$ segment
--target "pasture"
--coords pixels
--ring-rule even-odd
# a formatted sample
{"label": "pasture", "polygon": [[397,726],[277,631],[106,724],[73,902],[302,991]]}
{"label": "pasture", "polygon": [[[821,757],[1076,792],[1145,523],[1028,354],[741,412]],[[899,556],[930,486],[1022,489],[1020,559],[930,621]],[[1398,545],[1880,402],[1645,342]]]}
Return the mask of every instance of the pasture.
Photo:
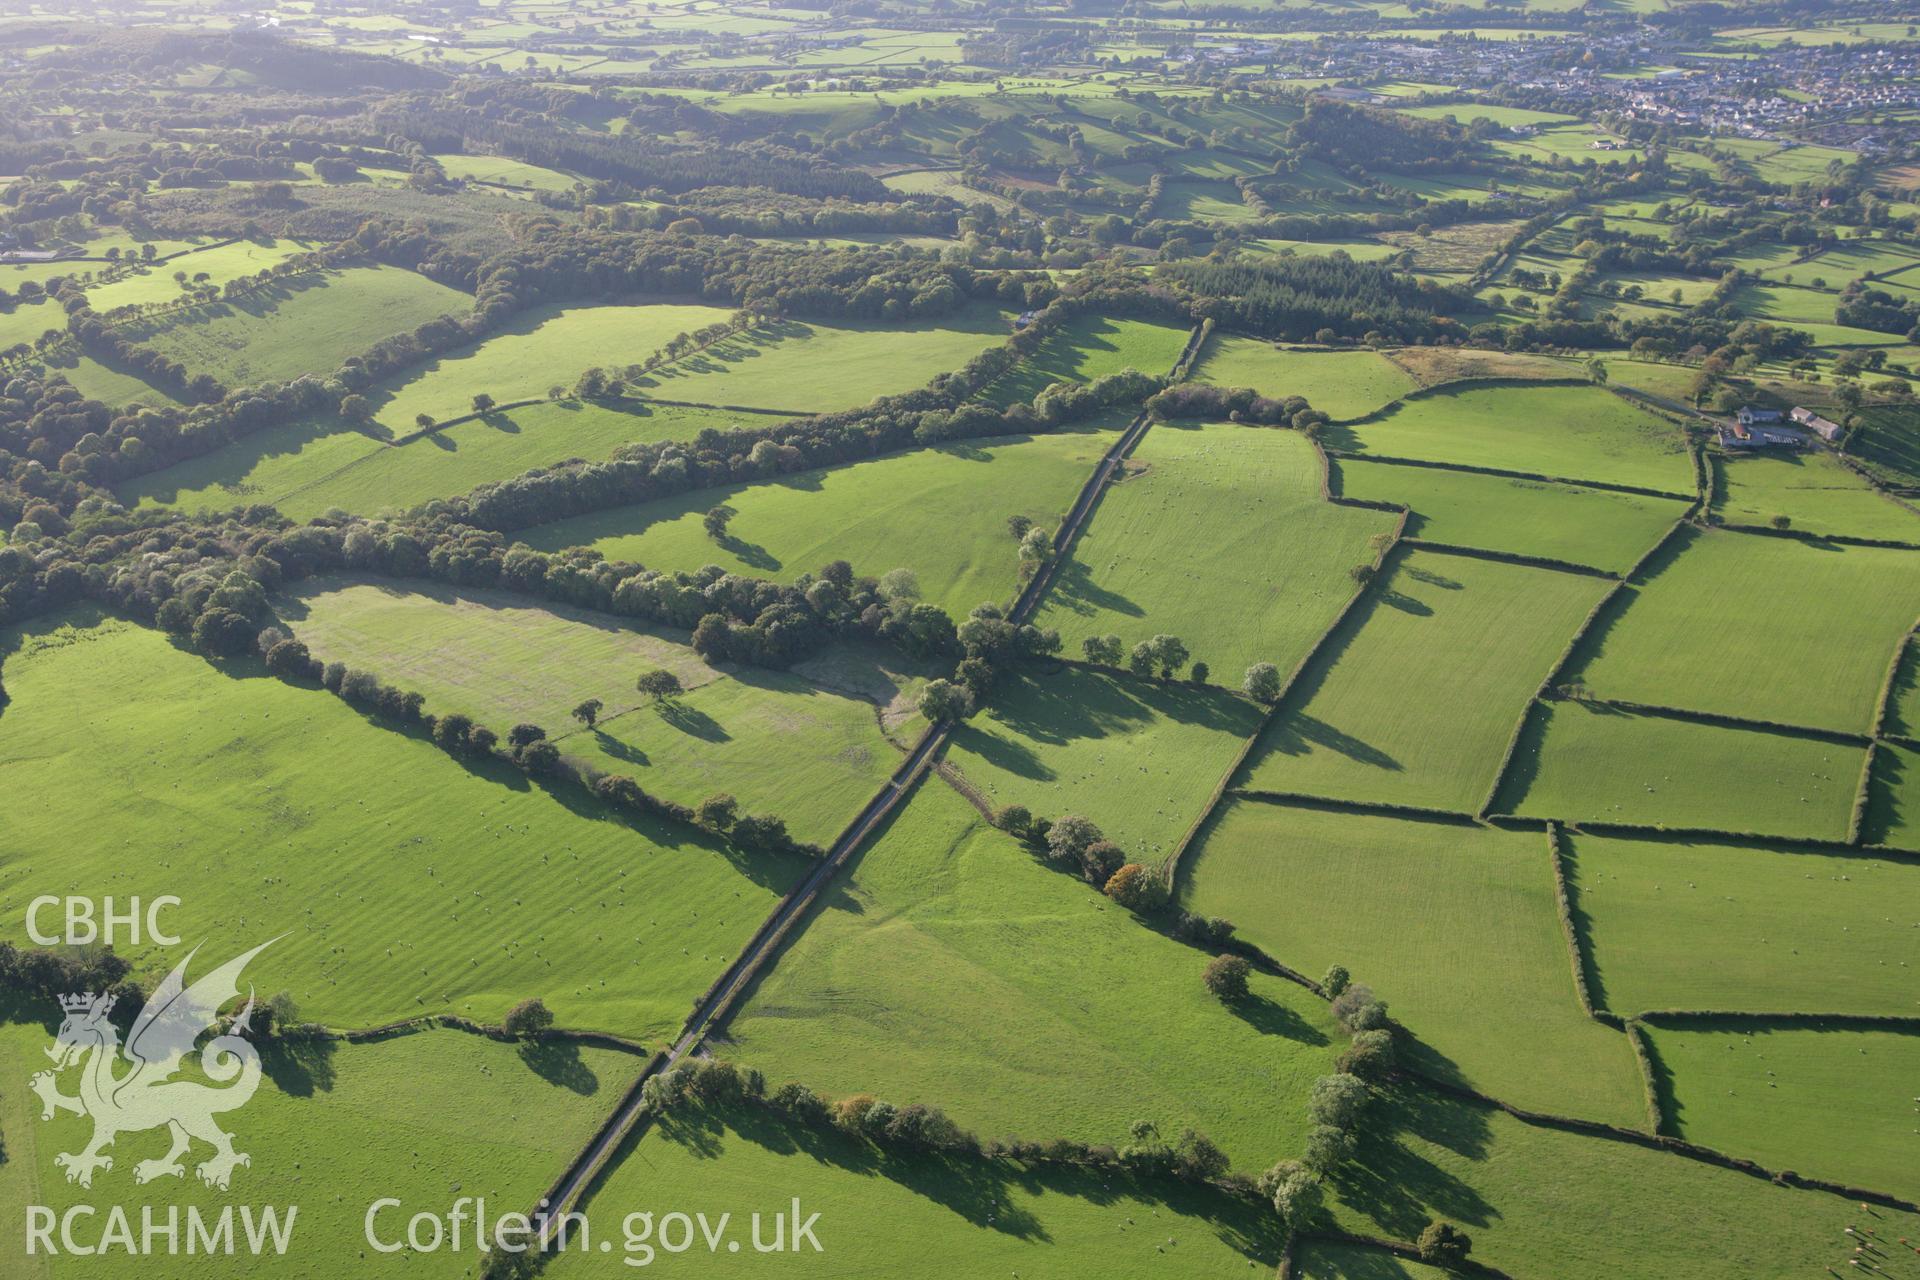
{"label": "pasture", "polygon": [[1884,742],[1876,755],[1861,832],[1863,842],[1907,849],[1920,849],[1920,753],[1905,745]]}
{"label": "pasture", "polygon": [[184,291],[175,274],[182,272],[190,283],[220,286],[230,280],[258,273],[320,246],[314,242],[264,237],[257,240],[242,239],[229,244],[212,246],[142,266],[112,281],[95,285],[86,292],[90,306],[102,316],[122,306],[166,303],[178,299]]}
{"label": "pasture", "polygon": [[1619,823],[1838,841],[1845,839],[1866,749],[1809,738],[1630,712],[1605,704],[1564,701],[1538,705],[1521,739],[1495,811],[1575,822]]}
{"label": "pasture", "polygon": [[988,708],[956,729],[945,759],[992,807],[1021,803],[1034,814],[1051,818],[1074,814],[1091,817],[1131,860],[1156,866],[1169,857],[1244,743],[1259,728],[1260,714],[1254,703],[1221,690],[1069,666],[1047,677],[1016,670],[997,681]]}
{"label": "pasture", "polygon": [[1238,922],[1240,935],[1283,963],[1316,977],[1337,962],[1374,990],[1408,1032],[1410,1060],[1423,1072],[1475,1087],[1519,1106],[1639,1128],[1645,1125],[1645,1098],[1626,1037],[1587,1018],[1579,1006],[1556,908],[1549,848],[1545,834],[1273,804],[1241,798],[1219,811],[1182,864],[1178,899],[1187,910]]}
{"label": "pasture", "polygon": [[1611,621],[1585,642],[1574,672],[1597,696],[1782,723],[1861,733],[1870,731],[1888,664],[1920,612],[1920,552],[1826,543],[1724,531],[1687,530],[1665,550]]}
{"label": "pasture", "polygon": [[1248,386],[1271,398],[1305,397],[1312,406],[1336,419],[1357,417],[1376,410],[1417,387],[1412,377],[1378,353],[1370,351],[1317,351],[1283,348],[1259,339],[1217,334],[1211,336],[1193,373],[1193,380],[1228,387]]}
{"label": "pasture", "polygon": [[1715,504],[1716,513],[1729,523],[1767,525],[1777,516],[1787,516],[1793,529],[1819,534],[1920,543],[1920,514],[1897,504],[1826,452],[1804,452],[1787,455],[1740,457],[1715,455],[1712,461],[1724,495]]}
{"label": "pasture", "polygon": [[1615,573],[1625,572],[1687,512],[1687,504],[1680,500],[1438,468],[1396,465],[1347,456],[1333,461],[1334,489],[1341,497],[1405,505],[1412,509],[1406,536],[1423,540],[1583,564]]}
{"label": "pasture", "polygon": [[1240,1169],[1256,1171],[1303,1143],[1308,1120],[1303,1102],[1313,1079],[1331,1068],[1338,1036],[1323,1003],[1290,982],[1254,974],[1252,997],[1236,1009],[1223,1006],[1199,982],[1206,955],[1143,927],[1093,887],[1043,865],[1010,837],[992,828],[938,776],[929,776],[812,912],[806,927],[760,978],[727,1029],[733,1058],[836,1095],[865,1091],[887,1098],[936,1100],[958,1123],[983,1133],[1060,1136],[1122,1143],[1132,1122],[1144,1118],[1173,1133],[1189,1123],[1212,1135]]}
{"label": "pasture", "polygon": [[[259,990],[293,992],[306,1018],[345,1028],[449,1012],[492,1023],[525,997],[541,995],[563,1026],[607,1030],[652,1043],[677,1030],[691,1001],[744,943],[801,868],[799,860],[762,858],[707,844],[680,826],[621,819],[571,789],[548,793],[506,765],[458,762],[421,737],[374,725],[334,695],[258,675],[250,662],[217,668],[150,629],[73,614],[9,632],[3,674],[11,700],[0,720],[0,761],[18,798],[0,810],[0,910],[9,940],[24,944],[25,900],[44,889],[46,865],[107,895],[179,895],[178,933],[231,955],[285,933],[248,971]],[[153,947],[126,951],[142,978],[157,979],[172,963]]]}
{"label": "pasture", "polygon": [[[1742,314],[1753,318],[1773,321],[1808,331],[1815,345],[1823,347],[1899,346],[1905,341],[1902,335],[1841,325],[1833,321],[1839,294],[1783,284],[1745,285],[1734,293],[1732,301]],[[1812,263],[1796,264],[1796,279],[1804,272],[1808,280],[1821,273]]]}
{"label": "pasture", "polygon": [[[318,658],[372,671],[388,682],[424,693],[429,714],[461,712],[503,734],[516,723],[537,723],[563,751],[606,773],[628,773],[646,790],[690,806],[718,791],[732,792],[747,811],[780,815],[798,839],[828,844],[898,763],[865,701],[821,689],[789,674],[751,667],[724,672],[705,663],[678,636],[647,630],[616,617],[528,603],[524,597],[480,591],[459,592],[424,582],[407,587],[326,580],[303,585],[282,611]],[[633,688],[639,674],[659,667],[676,673],[687,693],[656,705]],[[572,721],[570,711],[591,696],[606,704],[594,728]]]}
{"label": "pasture", "polygon": [[1131,368],[1150,375],[1165,375],[1182,353],[1190,332],[1182,327],[1141,320],[1087,314],[1060,327],[1043,340],[1035,352],[983,390],[979,397],[997,406],[1030,401],[1041,391],[1055,382],[1085,383]]}
{"label": "pasture", "polygon": [[1692,467],[1678,429],[1601,388],[1581,386],[1504,386],[1441,389],[1354,424],[1330,428],[1325,438],[1329,448],[1359,453],[1533,474],[1559,479],[1635,486],[1683,496],[1693,492]]}
{"label": "pasture", "polygon": [[1157,633],[1175,634],[1225,682],[1235,682],[1250,664],[1267,660],[1286,672],[1305,655],[1356,589],[1349,570],[1374,558],[1369,539],[1391,532],[1395,518],[1388,513],[1329,505],[1320,497],[1320,463],[1310,442],[1291,431],[1220,425],[1159,424],[1149,429],[1129,460],[1127,478],[1107,489],[1043,602],[1035,623],[1060,628],[1070,654],[1090,635],[1118,634],[1128,647]]}
{"label": "pasture", "polygon": [[[1692,839],[1632,839],[1576,831],[1565,836],[1568,878],[1599,987],[1594,999],[1626,1017],[1662,1008],[1912,1016],[1920,1013],[1914,978],[1920,967],[1920,866],[1886,859],[1742,846]],[[1737,963],[1701,962],[1703,957],[1739,958]]]}
{"label": "pasture", "polygon": [[[1110,429],[1084,429],[1034,436],[963,442],[784,476],[756,484],[702,490],[660,501],[587,514],[526,531],[527,542],[544,550],[586,544],[608,556],[662,569],[692,569],[715,563],[735,573],[788,580],[837,559],[847,559],[858,574],[877,578],[896,568],[908,568],[916,578],[922,598],[960,618],[981,601],[1008,602],[1018,585],[1018,545],[1006,522],[1015,514],[1054,529],[1115,437]],[[722,540],[705,532],[703,513],[721,503],[737,510]],[[1097,428],[1120,425],[1111,414]]]}
{"label": "pasture", "polygon": [[1920,1031],[1833,1023],[1807,1027],[1756,1019],[1749,1022],[1664,1022],[1646,1027],[1655,1059],[1668,1081],[1671,1133],[1776,1168],[1911,1198],[1920,1192],[1920,1132],[1916,1132],[1914,1090],[1920,1078]]}
{"label": "pasture", "polygon": [[1612,585],[1601,579],[1495,561],[1415,550],[1393,557],[1389,572],[1318,651],[1259,747],[1246,777],[1248,787],[1359,801],[1405,804],[1470,813],[1478,811],[1494,786],[1511,738],[1535,691],[1581,622]]}

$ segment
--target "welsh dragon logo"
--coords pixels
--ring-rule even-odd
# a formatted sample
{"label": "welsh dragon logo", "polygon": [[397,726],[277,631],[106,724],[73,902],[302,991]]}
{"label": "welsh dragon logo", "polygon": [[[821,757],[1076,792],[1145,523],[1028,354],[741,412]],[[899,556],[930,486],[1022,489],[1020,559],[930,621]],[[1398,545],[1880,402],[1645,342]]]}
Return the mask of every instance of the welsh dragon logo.
{"label": "welsh dragon logo", "polygon": [[[220,1006],[238,996],[238,975],[271,941],[243,954],[187,986],[185,975],[198,946],[161,983],[134,1022],[123,1047],[109,1015],[115,998],[102,993],[61,996],[65,1018],[48,1053],[56,1067],[35,1074],[30,1086],[43,1102],[43,1121],[64,1110],[94,1119],[93,1139],[80,1151],[54,1157],[69,1181],[90,1188],[95,1170],[112,1171],[113,1158],[102,1153],[119,1135],[166,1127],[173,1145],[162,1158],[142,1160],[133,1167],[136,1183],[185,1174],[182,1160],[196,1139],[213,1147],[214,1154],[196,1167],[197,1176],[210,1187],[227,1190],[235,1167],[251,1164],[249,1156],[234,1149],[232,1135],[222,1130],[214,1117],[246,1105],[258,1087],[262,1068],[257,1050],[244,1038],[254,1006],[253,993],[226,1033],[216,1036],[199,1052],[200,1072],[213,1085],[177,1077],[201,1036],[214,1028]],[[78,1097],[59,1093],[59,1074],[77,1066],[80,1072]]]}

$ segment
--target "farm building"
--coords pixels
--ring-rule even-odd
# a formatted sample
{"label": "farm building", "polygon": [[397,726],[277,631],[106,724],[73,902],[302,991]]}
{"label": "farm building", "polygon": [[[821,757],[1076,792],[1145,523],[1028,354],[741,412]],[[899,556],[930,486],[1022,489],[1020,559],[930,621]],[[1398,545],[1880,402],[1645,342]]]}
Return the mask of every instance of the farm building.
{"label": "farm building", "polygon": [[1804,407],[1797,407],[1790,412],[1792,420],[1830,442],[1836,440],[1842,432],[1841,425]]}
{"label": "farm building", "polygon": [[1736,412],[1736,422],[1740,427],[1750,428],[1756,425],[1763,425],[1781,422],[1784,416],[1779,409],[1744,406]]}
{"label": "farm building", "polygon": [[1783,425],[1745,424],[1737,419],[1720,427],[1718,437],[1723,448],[1748,450],[1766,448],[1804,448],[1808,443],[1807,434],[1795,428]]}

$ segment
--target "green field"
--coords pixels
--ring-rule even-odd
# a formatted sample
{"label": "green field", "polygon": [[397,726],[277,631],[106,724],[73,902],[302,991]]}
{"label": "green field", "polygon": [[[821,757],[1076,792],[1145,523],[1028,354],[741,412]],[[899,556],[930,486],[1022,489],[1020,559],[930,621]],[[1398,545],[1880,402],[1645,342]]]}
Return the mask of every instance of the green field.
{"label": "green field", "polygon": [[1497,808],[1520,795],[1513,812],[1526,816],[1834,840],[1845,839],[1865,748],[1800,737],[1627,712],[1609,705],[1567,701],[1543,705],[1522,737]]}
{"label": "green field", "polygon": [[1042,604],[1036,624],[1060,628],[1070,654],[1090,635],[1118,634],[1128,647],[1157,633],[1175,634],[1225,682],[1235,682],[1249,664],[1269,660],[1285,672],[1302,658],[1356,589],[1348,571],[1374,558],[1368,539],[1391,530],[1395,518],[1386,513],[1328,505],[1320,498],[1320,464],[1310,443],[1294,432],[1236,426],[1161,424],[1150,429],[1129,459],[1129,477],[1107,490]]}
{"label": "green field", "polygon": [[1883,742],[1876,756],[1861,833],[1864,842],[1903,848],[1920,848],[1920,753],[1904,745]]}
{"label": "green field", "polygon": [[[1902,335],[1840,325],[1833,321],[1839,294],[1784,284],[1746,285],[1736,291],[1732,300],[1742,314],[1752,318],[1772,321],[1807,331],[1815,345],[1825,347],[1849,347],[1897,346],[1905,342]],[[1794,266],[1795,279],[1810,280],[1822,274],[1815,263],[1801,263]],[[1839,283],[1830,279],[1830,286]]]}
{"label": "green field", "polygon": [[1085,383],[1130,368],[1156,377],[1167,374],[1188,342],[1189,332],[1181,327],[1149,321],[1087,314],[1074,319],[1049,335],[1032,354],[985,389],[981,397],[999,406],[1028,401],[1055,382]]}
{"label": "green field", "polygon": [[1395,558],[1389,574],[1320,650],[1264,739],[1245,780],[1249,787],[1357,801],[1405,804],[1477,813],[1495,784],[1510,740],[1530,700],[1570,638],[1612,584],[1600,579],[1496,561],[1415,550]]}
{"label": "green field", "polygon": [[[298,1210],[286,1256],[261,1263],[244,1252],[196,1254],[190,1265],[194,1275],[332,1277],[373,1268],[363,1231],[369,1204],[380,1197],[398,1197],[407,1208],[383,1210],[376,1223],[382,1241],[404,1238],[408,1215],[430,1206],[443,1214],[456,1195],[483,1197],[494,1215],[525,1210],[534,1203],[638,1072],[643,1059],[615,1050],[567,1045],[514,1046],[447,1029],[359,1045],[324,1043],[266,1049],[260,1089],[246,1106],[221,1122],[252,1163],[233,1172],[230,1193],[204,1187],[192,1171],[212,1150],[196,1142],[183,1177],[137,1185],[132,1166],[167,1151],[164,1132],[124,1133],[113,1146],[114,1169],[98,1175],[91,1191],[69,1184],[53,1156],[84,1148],[93,1127],[86,1117],[62,1115],[43,1123],[39,1100],[24,1087],[29,1075],[45,1066],[53,1028],[15,1021],[0,1025],[0,1064],[7,1084],[0,1092],[0,1129],[9,1157],[0,1167],[0,1227],[15,1241],[23,1239],[24,1205],[46,1205],[63,1214],[72,1205],[116,1203],[130,1216],[138,1242],[142,1206],[152,1206],[163,1225],[171,1205],[182,1211],[179,1251],[186,1252],[188,1205],[211,1221],[229,1204]],[[51,1260],[54,1276],[94,1277],[129,1274],[128,1254],[115,1252],[100,1258]],[[410,1258],[409,1274],[454,1277],[473,1274],[472,1253],[444,1251]],[[9,1276],[46,1276],[49,1258],[10,1257]]]}
{"label": "green field", "polygon": [[[554,1259],[548,1270],[557,1280],[634,1275],[634,1266],[623,1259],[627,1213],[705,1210],[710,1224],[730,1211],[734,1243],[752,1240],[751,1215],[761,1213],[765,1241],[772,1239],[771,1219],[798,1197],[805,1216],[820,1214],[814,1234],[822,1250],[762,1256],[746,1248],[708,1252],[703,1238],[683,1258],[703,1273],[723,1277],[764,1275],[773,1270],[801,1277],[900,1276],[945,1277],[1015,1276],[1045,1280],[1091,1275],[1126,1280],[1242,1277],[1271,1274],[1282,1247],[1271,1217],[1240,1200],[1188,1191],[1173,1183],[1140,1184],[1088,1171],[1033,1169],[999,1161],[889,1153],[837,1132],[799,1128],[761,1111],[737,1108],[719,1112],[683,1110],[647,1134],[610,1175],[588,1208],[591,1236],[614,1241],[613,1254],[577,1248]],[[653,1259],[670,1266],[681,1259],[657,1250]]]}
{"label": "green field", "polygon": [[192,373],[208,373],[230,387],[288,380],[307,374],[331,375],[347,357],[360,354],[386,338],[408,332],[441,315],[465,312],[471,305],[468,295],[396,266],[350,267],[321,277],[303,276],[236,299],[201,306],[179,317],[127,326],[124,336],[181,362]]}
{"label": "green field", "polygon": [[[183,291],[174,274],[182,271],[192,284],[223,285],[229,280],[258,273],[298,255],[320,247],[314,242],[264,238],[206,248],[152,264],[108,283],[97,285],[87,291],[89,306],[102,315],[122,306],[167,303],[182,297]],[[90,264],[97,272],[103,264]],[[196,279],[203,274],[209,278],[203,282]],[[458,307],[458,297],[448,307]]]}
{"label": "green field", "polygon": [[1829,1024],[1813,1028],[1756,1021],[1748,1024],[1698,1023],[1647,1027],[1654,1055],[1670,1079],[1673,1134],[1777,1168],[1911,1198],[1920,1192],[1920,1130],[1916,1130],[1914,1088],[1920,1077],[1920,1032]]}
{"label": "green field", "polygon": [[1588,654],[1574,673],[1601,697],[1861,733],[1869,731],[1889,661],[1920,613],[1920,553],[1737,533],[1690,531],[1669,547],[1614,620],[1584,646]]}
{"label": "green field", "polygon": [[499,156],[481,155],[443,154],[432,157],[450,177],[527,190],[566,191],[575,185],[576,179],[559,171]]}
{"label": "green field", "polygon": [[1219,690],[1071,667],[1046,677],[1017,672],[995,684],[987,710],[956,729],[946,758],[994,808],[1016,802],[1049,819],[1072,813],[1092,818],[1131,860],[1155,866],[1165,860],[1200,813],[1247,738],[1259,730],[1260,714],[1254,703]]}
{"label": "green field", "polygon": [[1283,963],[1316,976],[1337,962],[1376,991],[1410,1035],[1410,1061],[1425,1073],[1470,1085],[1516,1105],[1639,1128],[1647,1124],[1644,1094],[1626,1037],[1587,1018],[1578,1004],[1566,942],[1556,912],[1550,852],[1544,834],[1240,801],[1229,802],[1182,864],[1180,900],[1189,911],[1236,921],[1243,936]]}
{"label": "green field", "polygon": [[118,491],[131,504],[200,510],[263,502],[300,521],[336,509],[359,513],[402,511],[429,500],[465,494],[481,484],[504,481],[532,468],[578,458],[601,462],[622,444],[656,440],[690,440],[706,429],[729,430],[767,420],[734,412],[622,401],[610,404],[564,400],[497,412],[394,445],[372,432],[352,429],[335,417],[316,418],[270,428],[211,453],[124,483]]}
{"label": "green field", "polygon": [[994,830],[938,777],[929,777],[813,912],[807,927],[763,976],[728,1029],[731,1055],[781,1080],[797,1078],[832,1094],[866,1091],[888,1098],[936,1100],[961,1124],[987,1134],[1065,1136],[1100,1142],[1125,1141],[1129,1124],[1147,1118],[1168,1133],[1190,1123],[1213,1135],[1239,1168],[1256,1171],[1301,1146],[1308,1121],[1301,1099],[1336,1056],[1335,1031],[1322,1002],[1290,982],[1254,975],[1254,996],[1236,1010],[1222,1006],[1199,982],[1206,955],[1150,931],[1085,883],[1045,867],[1007,836]]}
{"label": "green field", "polygon": [[1713,460],[1724,485],[1724,500],[1716,503],[1715,510],[1728,523],[1763,525],[1784,514],[1794,529],[1820,534],[1920,543],[1920,516],[1885,496],[1826,452],[1809,452],[1784,456],[1718,457]]}
{"label": "green field", "polygon": [[[334,695],[211,664],[147,629],[115,622],[73,630],[48,620],[9,634],[4,676],[11,700],[0,723],[0,763],[14,800],[0,810],[0,910],[10,940],[24,944],[25,902],[48,885],[46,866],[58,863],[61,882],[97,886],[103,894],[181,897],[177,933],[230,955],[287,932],[248,972],[262,991],[290,990],[308,1018],[350,1028],[440,1011],[495,1022],[520,999],[541,995],[562,1025],[603,1029],[650,1042],[678,1029],[690,1002],[743,944],[802,866],[797,859],[757,859],[701,843],[684,827],[620,820],[575,792],[548,794],[505,766],[459,763],[423,739],[373,725]],[[173,962],[149,947],[126,952],[149,980]]]}
{"label": "green field", "polygon": [[1348,451],[1543,475],[1562,479],[1629,485],[1685,496],[1693,493],[1692,467],[1679,430],[1600,388],[1504,386],[1439,391],[1399,405],[1380,416],[1328,432],[1328,447]]}
{"label": "green field", "polygon": [[[16,302],[6,309],[0,311],[0,352],[20,343],[31,344],[49,330],[64,330],[66,319],[64,312],[53,302],[44,299],[28,303]],[[5,287],[7,283],[5,272],[0,272],[0,287]]]}
{"label": "green field", "polygon": [[1384,357],[1373,351],[1316,351],[1282,348],[1261,340],[1217,334],[1210,338],[1193,375],[1194,380],[1229,387],[1246,386],[1275,399],[1301,395],[1314,407],[1339,420],[1371,413],[1415,388],[1414,379]]}
{"label": "green field", "polygon": [[[605,615],[529,604],[523,597],[480,591],[458,593],[425,582],[400,587],[326,580],[305,585],[282,611],[319,658],[373,671],[388,682],[426,694],[428,713],[462,712],[502,733],[521,721],[542,726],[563,751],[606,773],[629,773],[647,791],[690,805],[719,790],[733,793],[748,811],[780,815],[799,839],[828,844],[898,763],[894,751],[879,733],[871,704],[811,685],[791,675],[748,666],[723,672],[705,664],[680,637]],[[640,673],[659,667],[676,672],[689,692],[658,709],[633,688]],[[605,702],[599,725],[588,731],[571,720],[569,711],[590,696]]]}
{"label": "green field", "polygon": [[[1601,990],[1594,997],[1624,1016],[1661,1008],[1915,1016],[1920,1010],[1913,974],[1920,969],[1920,867],[1878,858],[1837,856],[1684,840],[1633,840],[1570,832],[1568,871]],[[1737,963],[1702,962],[1702,957],[1737,959]]]}
{"label": "green field", "polygon": [[1399,1257],[1384,1250],[1352,1245],[1311,1241],[1297,1251],[1295,1275],[1304,1280],[1448,1280],[1449,1272],[1441,1268]]}
{"label": "green field", "polygon": [[1361,458],[1340,458],[1333,463],[1335,493],[1347,498],[1406,505],[1414,512],[1407,525],[1407,536],[1440,543],[1493,550],[1587,565],[1616,573],[1625,572],[1687,512],[1687,504],[1680,500],[1444,469],[1371,462]]}
{"label": "green field", "polygon": [[[527,541],[543,550],[586,544],[608,556],[662,569],[692,569],[715,563],[736,573],[788,580],[837,559],[847,559],[858,573],[876,578],[902,566],[914,572],[922,598],[961,618],[981,601],[1007,602],[1018,586],[1018,545],[1006,522],[1017,513],[1048,529],[1056,527],[1114,438],[1111,430],[1093,429],[959,443],[796,474],[758,484],[701,490],[657,502],[606,510],[528,530]],[[737,510],[723,542],[704,532],[703,513],[719,503]]]}

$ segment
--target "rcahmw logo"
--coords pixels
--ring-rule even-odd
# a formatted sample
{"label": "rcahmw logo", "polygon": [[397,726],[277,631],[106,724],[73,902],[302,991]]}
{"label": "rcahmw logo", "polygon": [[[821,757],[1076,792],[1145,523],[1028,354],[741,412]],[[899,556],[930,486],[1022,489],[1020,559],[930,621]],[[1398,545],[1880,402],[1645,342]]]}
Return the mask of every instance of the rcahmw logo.
{"label": "rcahmw logo", "polygon": [[[97,1174],[113,1172],[116,1160],[105,1152],[120,1136],[165,1128],[171,1141],[166,1153],[134,1163],[130,1172],[136,1184],[186,1176],[186,1160],[199,1144],[212,1149],[194,1168],[196,1178],[210,1188],[228,1191],[238,1170],[252,1164],[216,1118],[245,1106],[258,1089],[262,1070],[258,1051],[247,1038],[255,1002],[250,988],[244,1008],[198,1052],[200,1079],[180,1076],[201,1037],[215,1030],[220,1006],[239,997],[239,974],[271,941],[238,956],[188,985],[185,975],[198,947],[170,972],[135,1017],[124,1044],[110,1016],[115,997],[102,993],[74,993],[60,997],[64,1018],[48,1055],[55,1067],[32,1076],[30,1086],[43,1102],[43,1122],[64,1111],[93,1120],[92,1138],[79,1150],[54,1156],[69,1182],[90,1189]],[[27,1206],[27,1253],[182,1253],[285,1252],[299,1208],[241,1206],[237,1236],[233,1205],[210,1215],[193,1206],[141,1207],[136,1223],[125,1207],[80,1205],[58,1212],[47,1206]],[[62,1077],[77,1071],[76,1094],[61,1092]]]}

